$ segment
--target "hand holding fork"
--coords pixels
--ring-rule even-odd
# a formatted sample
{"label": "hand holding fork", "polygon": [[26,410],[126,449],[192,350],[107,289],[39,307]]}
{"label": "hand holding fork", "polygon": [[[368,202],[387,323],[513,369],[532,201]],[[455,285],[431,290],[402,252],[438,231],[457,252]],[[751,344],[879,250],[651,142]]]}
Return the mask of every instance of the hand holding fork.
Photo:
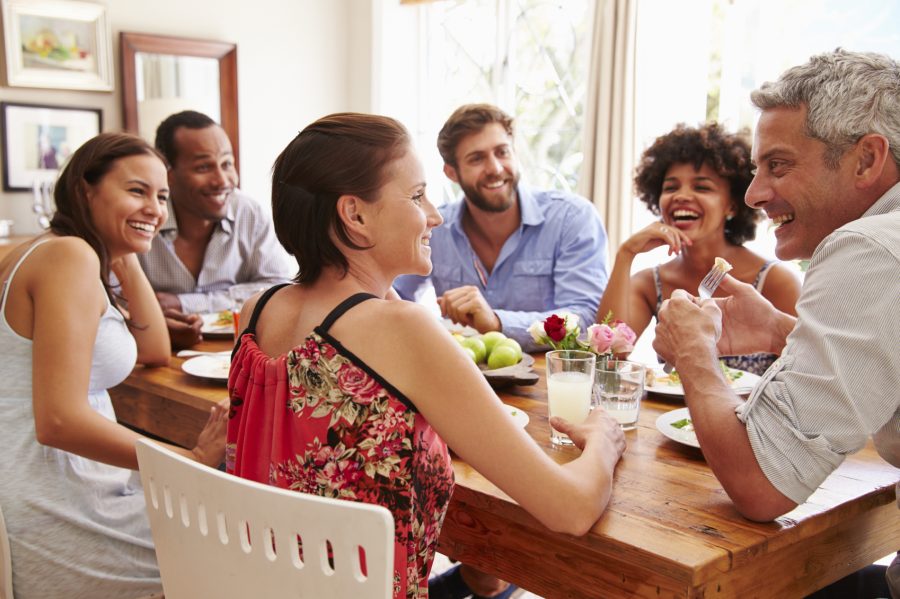
{"label": "hand holding fork", "polygon": [[[711,299],[719,285],[727,273],[732,267],[728,262],[721,258],[717,257],[712,268],[702,280],[698,288],[698,295],[702,301]],[[672,366],[668,363],[664,363],[663,370],[667,373],[671,372]]]}

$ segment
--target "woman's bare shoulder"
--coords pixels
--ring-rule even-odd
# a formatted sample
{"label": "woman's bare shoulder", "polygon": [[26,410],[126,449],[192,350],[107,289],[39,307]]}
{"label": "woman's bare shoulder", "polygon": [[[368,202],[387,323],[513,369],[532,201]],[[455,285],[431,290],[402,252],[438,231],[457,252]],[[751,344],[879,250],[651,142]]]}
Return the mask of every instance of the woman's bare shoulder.
{"label": "woman's bare shoulder", "polygon": [[799,276],[786,264],[779,262],[772,266],[766,276],[761,292],[775,307],[784,312],[796,316],[796,303],[800,296],[801,286]]}
{"label": "woman's bare shoulder", "polygon": [[365,320],[370,330],[376,330],[394,333],[412,333],[441,328],[439,320],[425,307],[413,302],[392,300],[375,299],[367,302],[366,310],[360,311],[360,318]]}
{"label": "woman's bare shoulder", "polygon": [[[52,237],[42,242],[33,249],[27,259],[23,262],[19,272],[26,278],[36,276],[43,278],[50,273],[50,279],[67,280],[81,280],[86,276],[99,276],[100,260],[98,255],[88,243],[81,238],[69,236],[62,237]],[[24,248],[17,256],[21,256],[28,248]]]}

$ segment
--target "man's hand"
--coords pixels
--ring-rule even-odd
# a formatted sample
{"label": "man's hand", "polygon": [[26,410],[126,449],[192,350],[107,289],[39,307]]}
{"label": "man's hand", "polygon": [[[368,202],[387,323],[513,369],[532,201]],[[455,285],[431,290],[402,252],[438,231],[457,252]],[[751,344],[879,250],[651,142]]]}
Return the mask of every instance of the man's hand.
{"label": "man's hand", "polygon": [[156,292],[156,297],[163,311],[170,310],[174,310],[180,312],[184,311],[179,298],[176,294],[165,292]]}
{"label": "man's hand", "polygon": [[718,345],[719,355],[733,355],[766,352],[780,354],[785,344],[787,336],[794,326],[797,319],[778,310],[752,286],[741,282],[728,275],[722,281],[719,288],[730,296],[713,299],[721,312],[722,332]]}
{"label": "man's hand", "polygon": [[715,347],[722,330],[721,312],[712,300],[701,301],[683,290],[675,290],[670,298],[663,303],[659,312],[653,347],[667,362],[679,369],[679,359],[685,356],[698,356],[707,353],[717,355]]}
{"label": "man's hand", "polygon": [[201,316],[197,314],[185,314],[179,311],[170,309],[164,309],[164,314],[171,341],[172,350],[175,351],[191,347],[202,340],[201,331],[203,323]]}
{"label": "man's hand", "polygon": [[450,319],[455,323],[470,326],[482,333],[490,331],[500,331],[502,326],[500,321],[477,287],[473,286],[464,286],[446,291],[437,301],[441,309],[442,316]]}

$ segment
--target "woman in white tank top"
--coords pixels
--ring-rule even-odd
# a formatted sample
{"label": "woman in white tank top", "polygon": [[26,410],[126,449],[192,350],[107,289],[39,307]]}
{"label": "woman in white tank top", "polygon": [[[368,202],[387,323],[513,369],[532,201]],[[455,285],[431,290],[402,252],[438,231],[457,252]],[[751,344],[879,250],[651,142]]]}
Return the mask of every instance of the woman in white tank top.
{"label": "woman in white tank top", "polygon": [[[141,436],[117,424],[107,389],[123,381],[137,362],[153,366],[169,362],[169,340],[163,314],[134,254],[149,250],[151,239],[167,217],[168,178],[163,161],[148,143],[130,135],[110,133],[93,138],[75,152],[60,176],[54,193],[57,209],[48,232],[12,251],[0,265],[0,378],[6,382],[0,393],[0,435],[5,445],[0,457],[0,498],[11,546],[14,592],[17,599],[65,597],[137,597],[162,590],[136,467],[134,443]],[[215,407],[198,446],[184,453],[214,466],[222,462],[226,411]]]}

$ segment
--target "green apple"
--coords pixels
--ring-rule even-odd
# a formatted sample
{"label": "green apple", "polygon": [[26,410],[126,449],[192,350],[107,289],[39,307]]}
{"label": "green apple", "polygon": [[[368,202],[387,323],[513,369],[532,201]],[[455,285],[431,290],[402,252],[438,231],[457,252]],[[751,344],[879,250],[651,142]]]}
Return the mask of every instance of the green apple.
{"label": "green apple", "polygon": [[471,349],[474,353],[476,363],[480,363],[484,361],[487,354],[487,350],[484,342],[478,337],[466,337],[461,341],[462,347]]}
{"label": "green apple", "polygon": [[497,343],[508,338],[501,332],[497,331],[490,331],[480,336],[486,347],[488,357]]}
{"label": "green apple", "polygon": [[507,338],[498,342],[494,349],[496,352],[497,347],[502,346],[507,346],[512,348],[516,353],[517,358],[516,359],[517,362],[521,360],[523,355],[521,346],[517,341],[511,338]]}
{"label": "green apple", "polygon": [[515,348],[509,345],[503,344],[498,344],[493,350],[488,358],[487,363],[489,369],[496,369],[514,365],[518,363],[520,358],[517,354]]}
{"label": "green apple", "polygon": [[478,361],[476,357],[475,351],[468,347],[462,347],[463,351],[472,359],[474,363],[478,364]]}

